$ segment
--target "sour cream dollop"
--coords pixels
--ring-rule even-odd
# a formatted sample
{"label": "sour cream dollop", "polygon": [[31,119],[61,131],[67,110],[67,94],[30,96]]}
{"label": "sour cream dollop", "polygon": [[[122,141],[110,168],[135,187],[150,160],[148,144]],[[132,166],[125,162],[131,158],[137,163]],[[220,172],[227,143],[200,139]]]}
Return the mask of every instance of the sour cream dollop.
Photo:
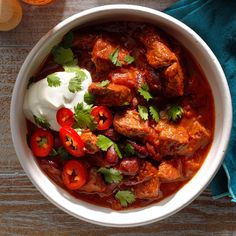
{"label": "sour cream dollop", "polygon": [[37,125],[33,116],[45,118],[50,125],[50,128],[56,131],[59,131],[60,127],[56,119],[56,113],[61,107],[65,107],[70,109],[74,112],[74,107],[79,103],[84,102],[84,95],[87,91],[89,86],[92,82],[91,76],[89,72],[85,69],[81,69],[86,75],[86,79],[82,83],[82,87],[80,91],[74,93],[70,92],[68,88],[70,80],[75,77],[75,72],[56,72],[55,75],[60,78],[61,84],[57,87],[51,87],[48,85],[47,78],[45,78],[31,85],[25,94],[23,108],[26,118],[32,122]]}

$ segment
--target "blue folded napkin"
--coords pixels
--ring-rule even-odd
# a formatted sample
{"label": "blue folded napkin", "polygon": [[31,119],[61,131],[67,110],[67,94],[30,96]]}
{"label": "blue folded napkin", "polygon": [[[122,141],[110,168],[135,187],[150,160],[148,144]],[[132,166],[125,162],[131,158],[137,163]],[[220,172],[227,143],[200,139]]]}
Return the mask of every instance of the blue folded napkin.
{"label": "blue folded napkin", "polygon": [[213,51],[223,67],[230,89],[233,103],[233,124],[230,142],[223,164],[221,168],[214,179],[211,184],[212,193],[214,198],[219,198],[223,196],[232,196],[232,201],[236,202],[236,0],[180,0],[169,8],[165,10],[166,13],[180,20],[190,27],[201,36]]}

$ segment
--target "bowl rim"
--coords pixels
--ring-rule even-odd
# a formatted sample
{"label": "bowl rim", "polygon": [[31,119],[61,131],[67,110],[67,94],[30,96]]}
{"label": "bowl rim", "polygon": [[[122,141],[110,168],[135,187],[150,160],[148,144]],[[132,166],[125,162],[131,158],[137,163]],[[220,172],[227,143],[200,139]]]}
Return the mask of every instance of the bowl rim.
{"label": "bowl rim", "polygon": [[[163,219],[178,212],[190,203],[201,194],[201,193],[213,178],[219,168],[223,160],[224,154],[226,151],[229,141],[232,124],[232,103],[229,88],[222,68],[216,57],[211,50],[198,34],[197,34],[189,27],[177,19],[162,12],[151,8],[136,5],[126,4],[112,4],[108,5],[96,7],[77,13],[62,21],[54,27],[40,39],[27,56],[19,72],[14,86],[11,103],[10,114],[10,122],[13,144],[19,161],[28,177],[37,189],[52,203],[62,210],[75,217],[88,222],[104,226],[121,227],[132,227],[144,225],[152,223]],[[186,201],[178,208],[159,218],[154,217],[148,220],[143,219],[142,221],[136,222],[136,221],[128,223],[117,224],[106,222],[102,220],[97,220],[79,215],[63,206],[57,201],[51,197],[33,177],[30,173],[28,169],[20,155],[19,151],[20,145],[18,145],[18,135],[15,131],[17,128],[17,120],[14,115],[17,104],[17,97],[18,93],[17,90],[21,81],[21,79],[24,74],[25,69],[39,49],[41,47],[43,47],[44,42],[53,35],[61,31],[66,27],[79,18],[95,13],[104,11],[104,12],[112,10],[123,10],[121,9],[136,11],[140,13],[148,13],[162,18],[177,25],[185,31],[194,36],[195,39],[199,41],[201,45],[210,56],[222,80],[221,80],[223,89],[222,92],[225,101],[227,117],[225,117],[228,129],[222,130],[223,143],[221,143],[221,158],[214,163],[213,173],[209,174],[210,178],[206,181],[204,181],[202,185],[195,194]]]}

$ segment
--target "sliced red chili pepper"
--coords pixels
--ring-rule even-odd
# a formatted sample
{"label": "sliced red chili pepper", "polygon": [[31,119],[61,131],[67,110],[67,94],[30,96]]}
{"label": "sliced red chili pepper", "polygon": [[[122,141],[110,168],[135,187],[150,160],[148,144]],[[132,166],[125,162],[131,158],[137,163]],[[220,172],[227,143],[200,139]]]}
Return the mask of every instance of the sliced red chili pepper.
{"label": "sliced red chili pepper", "polygon": [[62,176],[63,183],[64,183],[66,187],[72,190],[74,190],[78,189],[86,183],[87,177],[87,171],[83,163],[79,161],[75,160],[69,160],[65,165],[63,169]]}
{"label": "sliced red chili pepper", "polygon": [[54,141],[53,136],[51,131],[38,128],[39,129],[35,130],[31,137],[30,142],[30,146],[32,151],[35,156],[40,157],[46,157],[51,151],[52,150]]}
{"label": "sliced red chili pepper", "polygon": [[80,157],[84,155],[85,154],[84,149],[84,144],[81,138],[77,132],[72,128],[68,126],[64,126],[60,128],[59,134],[63,145],[68,152],[72,155],[76,157]]}
{"label": "sliced red chili pepper", "polygon": [[93,115],[95,120],[97,124],[97,129],[100,130],[104,130],[108,129],[111,125],[113,121],[113,117],[112,114],[108,108],[104,106],[98,106],[92,109],[94,110],[91,111],[91,115]]}
{"label": "sliced red chili pepper", "polygon": [[66,108],[62,107],[64,108],[60,108],[57,112],[56,116],[57,122],[58,122],[60,126],[71,126],[75,123],[74,116],[73,112],[70,109]]}

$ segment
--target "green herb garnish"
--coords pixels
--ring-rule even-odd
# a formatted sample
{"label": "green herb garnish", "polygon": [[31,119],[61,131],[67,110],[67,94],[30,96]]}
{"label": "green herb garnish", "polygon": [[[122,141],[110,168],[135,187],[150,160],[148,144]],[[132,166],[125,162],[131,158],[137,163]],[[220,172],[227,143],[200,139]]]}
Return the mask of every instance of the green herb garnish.
{"label": "green herb garnish", "polygon": [[46,118],[42,116],[40,117],[38,117],[34,115],[33,116],[35,123],[43,128],[47,128],[46,129],[50,128],[50,125]]}
{"label": "green herb garnish", "polygon": [[48,75],[47,78],[48,86],[51,87],[59,87],[61,84],[60,78],[58,76],[57,77],[55,73]]}
{"label": "green herb garnish", "polygon": [[74,55],[71,49],[69,48],[65,48],[61,46],[55,46],[52,50],[53,57],[55,62],[58,64],[64,66],[62,65],[73,64],[74,60]]}
{"label": "green herb garnish", "polygon": [[177,105],[172,105],[168,110],[167,112],[169,120],[171,120],[175,122],[176,121],[181,118],[182,118],[183,112],[184,112],[181,106]]}
{"label": "green herb garnish", "polygon": [[98,83],[96,83],[96,86],[99,87],[105,87],[109,85],[110,81],[108,80],[104,80]]}
{"label": "green herb garnish", "polygon": [[129,203],[130,204],[133,204],[131,203],[135,202],[135,196],[131,191],[127,190],[122,190],[124,191],[118,191],[115,196],[116,198],[117,199],[118,199],[123,207],[127,207]]}
{"label": "green herb garnish", "polygon": [[148,118],[148,110],[145,106],[139,105],[138,106],[138,111],[140,116],[143,120],[147,120]]}
{"label": "green herb garnish", "polygon": [[90,93],[91,92],[86,92],[84,95],[84,100],[87,104],[92,105],[90,104],[94,104],[95,100],[95,98],[94,94]]}
{"label": "green herb garnish", "polygon": [[63,38],[62,45],[65,49],[67,49],[71,47],[72,47],[72,43],[74,39],[74,36],[72,32],[68,32]]}
{"label": "green herb garnish", "polygon": [[106,182],[111,184],[112,183],[119,183],[123,178],[120,171],[117,170],[113,168],[108,168],[102,167],[100,168],[99,168],[98,172],[102,173]]}
{"label": "green herb garnish", "polygon": [[139,92],[141,96],[143,96],[146,101],[148,101],[153,98],[150,92],[149,87],[147,83],[142,83],[141,87],[138,89],[138,93]]}
{"label": "green herb garnish", "polygon": [[125,147],[124,148],[125,153],[127,157],[129,157],[135,155],[136,153],[134,148],[130,143],[126,143]]}
{"label": "green herb garnish", "polygon": [[114,65],[118,67],[121,67],[122,65],[118,58],[119,54],[119,48],[116,48],[113,53],[112,52],[109,56],[109,58]]}
{"label": "green herb garnish", "polygon": [[160,117],[158,109],[154,106],[150,106],[149,109],[149,111],[154,121],[156,121],[158,123],[160,121]]}
{"label": "green herb garnish", "polygon": [[134,62],[135,58],[129,55],[127,55],[127,57],[126,55],[124,59],[127,64],[132,64]]}
{"label": "green herb garnish", "polygon": [[90,130],[94,130],[96,127],[96,125],[94,121],[94,117],[90,114],[92,109],[92,105],[83,106],[85,105],[82,103],[78,103],[77,106],[74,107],[74,117],[76,122],[76,126],[83,129],[89,128]]}

